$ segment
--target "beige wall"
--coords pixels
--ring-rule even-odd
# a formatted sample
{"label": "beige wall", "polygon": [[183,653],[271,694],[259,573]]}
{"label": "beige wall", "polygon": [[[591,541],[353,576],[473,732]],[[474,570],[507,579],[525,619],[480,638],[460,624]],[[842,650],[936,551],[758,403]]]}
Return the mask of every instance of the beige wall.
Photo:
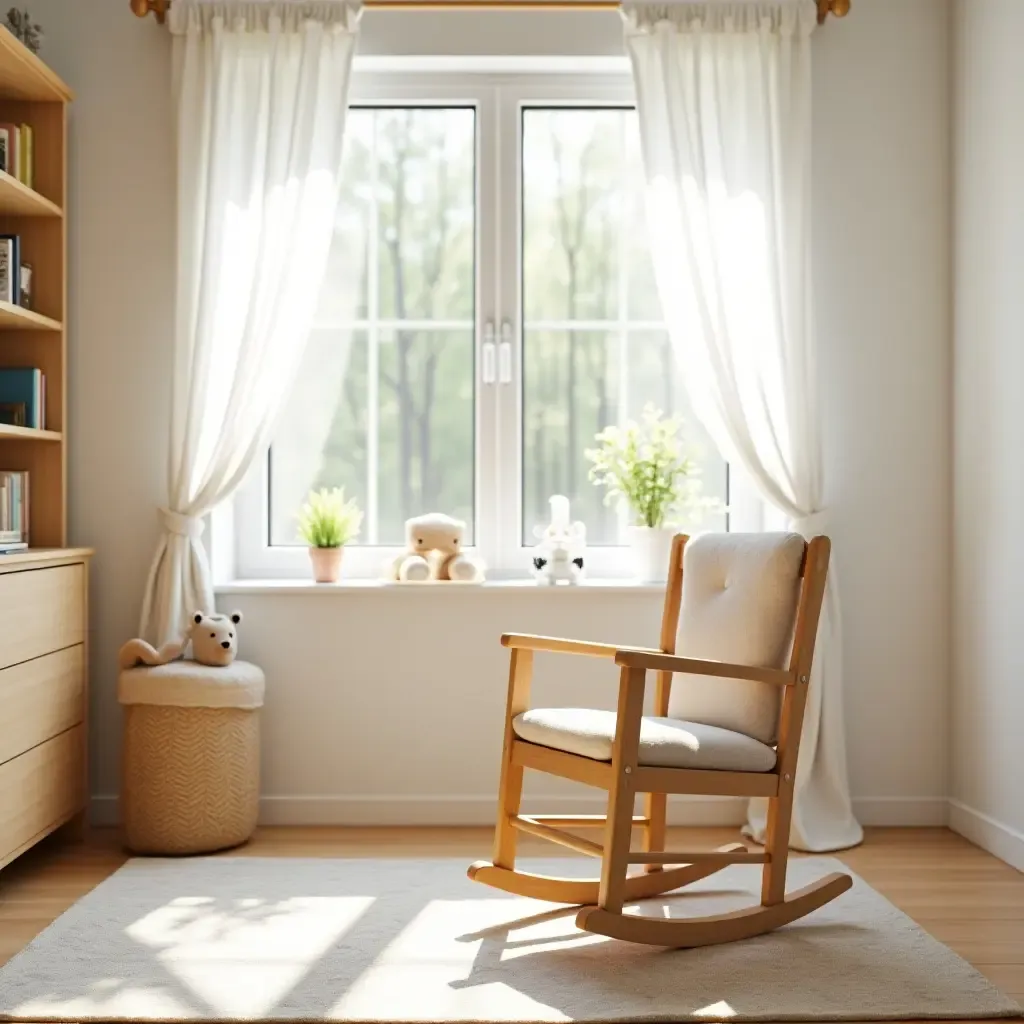
{"label": "beige wall", "polygon": [[1015,0],[971,0],[958,6],[957,95],[955,145],[956,187],[955,448],[954,547],[956,553],[954,593],[955,652],[952,711],[953,764],[951,821],[957,829],[1024,870],[1024,798],[1022,794],[1024,699],[1024,646],[1021,641],[1024,600],[1024,534],[1019,523],[1024,502],[1024,406],[1020,395],[1024,374],[1024,189],[1024,124],[1020,116],[1024,77],[1018,42],[1024,35],[1024,6]]}
{"label": "beige wall", "polygon": [[[944,820],[948,769],[950,399],[948,96],[947,4],[938,0],[857,0],[852,16],[820,33],[816,40],[815,259],[829,487],[844,617],[851,784],[864,820],[896,823]],[[137,629],[137,611],[157,528],[154,508],[164,497],[172,280],[173,220],[168,38],[152,23],[133,20],[123,0],[34,0],[33,9],[47,29],[46,56],[79,92],[73,116],[71,246],[73,538],[98,548],[94,589],[94,792],[105,797],[116,791],[119,723],[113,666],[117,645]],[[404,820],[435,812],[450,820],[487,820],[492,806],[505,663],[495,641],[502,630],[520,629],[653,642],[659,613],[655,596],[508,592],[431,595],[387,592],[367,595],[232,595],[221,602],[246,612],[242,649],[269,672],[264,788],[274,820]],[[429,25],[403,14],[401,23],[366,19],[367,48],[386,53],[411,38],[465,53],[528,46],[552,52],[563,21],[479,18],[469,35],[448,22]],[[575,52],[618,51],[618,21],[612,16],[566,24]],[[590,700],[598,688],[597,664],[540,666],[543,697],[557,670],[564,671],[563,700]],[[686,811],[706,817],[736,814],[715,803]]]}

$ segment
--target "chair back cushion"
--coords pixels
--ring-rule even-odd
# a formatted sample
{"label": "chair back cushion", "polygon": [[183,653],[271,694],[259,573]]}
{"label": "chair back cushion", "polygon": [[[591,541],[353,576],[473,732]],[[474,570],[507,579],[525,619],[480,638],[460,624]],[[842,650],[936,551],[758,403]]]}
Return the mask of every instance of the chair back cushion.
{"label": "chair back cushion", "polygon": [[[801,581],[800,572],[805,549],[804,539],[797,534],[771,533],[748,534],[710,533],[691,539],[684,548],[682,598],[677,643],[678,655],[761,667],[786,668],[791,648]],[[775,744],[781,700],[781,688],[766,683],[730,678],[675,674],[670,692],[669,717],[735,730],[766,744]]]}

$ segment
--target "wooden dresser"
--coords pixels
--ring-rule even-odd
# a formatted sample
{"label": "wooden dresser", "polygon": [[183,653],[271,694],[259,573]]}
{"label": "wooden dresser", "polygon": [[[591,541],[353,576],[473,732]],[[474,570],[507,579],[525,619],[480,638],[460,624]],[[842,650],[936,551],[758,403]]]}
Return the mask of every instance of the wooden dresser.
{"label": "wooden dresser", "polygon": [[88,795],[87,775],[88,643],[87,611],[89,550],[64,549],[52,551],[38,550],[0,556],[0,868],[58,827],[85,812]]}

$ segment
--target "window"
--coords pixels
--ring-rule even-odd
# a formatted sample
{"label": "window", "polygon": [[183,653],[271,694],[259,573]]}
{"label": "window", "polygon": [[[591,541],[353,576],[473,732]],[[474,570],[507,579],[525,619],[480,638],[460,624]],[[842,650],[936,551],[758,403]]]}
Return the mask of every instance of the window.
{"label": "window", "polygon": [[269,454],[269,539],[272,547],[296,544],[295,514],[310,488],[343,486],[365,511],[362,541],[370,546],[402,544],[405,519],[424,509],[444,509],[467,522],[471,545],[474,505],[474,423],[475,111],[473,107],[382,107],[353,109],[348,120],[342,199],[330,268],[308,353]]}
{"label": "window", "polygon": [[[592,573],[626,575],[626,516],[603,504],[603,496],[589,481],[585,452],[602,426],[637,417],[647,401],[682,417],[701,454],[705,491],[737,506],[737,484],[689,412],[683,377],[662,321],[644,236],[639,136],[629,83],[584,75],[420,75],[382,76],[359,86],[348,121],[343,187],[329,269],[310,343],[266,459],[253,475],[236,507],[237,566],[245,576],[305,576],[306,559],[295,531],[295,513],[310,487],[344,486],[366,512],[361,538],[346,556],[349,573],[373,576],[402,543],[406,517],[439,510],[467,521],[467,544],[487,563],[490,576],[525,574],[534,528],[547,522],[549,495],[563,492],[588,528]],[[706,527],[724,528],[722,515],[705,520]]]}

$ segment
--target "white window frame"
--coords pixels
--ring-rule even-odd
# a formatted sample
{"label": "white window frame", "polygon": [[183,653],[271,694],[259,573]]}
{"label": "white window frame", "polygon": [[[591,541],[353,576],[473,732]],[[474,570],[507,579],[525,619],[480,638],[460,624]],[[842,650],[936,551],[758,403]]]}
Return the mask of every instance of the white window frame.
{"label": "white window frame", "polygon": [[[521,578],[528,573],[530,544],[522,539],[522,355],[521,192],[517,173],[522,164],[522,109],[535,106],[633,107],[635,98],[629,70],[573,71],[571,63],[559,62],[558,70],[538,70],[536,60],[491,71],[478,70],[451,72],[412,70],[357,72],[353,78],[351,105],[472,106],[476,111],[476,215],[474,309],[475,346],[474,545],[465,551],[485,561],[490,579]],[[234,501],[234,574],[239,578],[295,579],[308,577],[308,556],[303,548],[269,545],[268,457],[263,454]],[[729,476],[729,529],[756,531],[764,528],[763,505],[750,484],[731,465]],[[345,551],[345,574],[355,578],[379,577],[383,565],[401,553],[401,547],[356,545]],[[587,552],[588,575],[599,578],[629,579],[629,552],[625,546],[593,546]],[[484,382],[482,350],[487,327],[493,328],[495,341],[508,343],[503,354],[511,380]],[[507,186],[501,175],[511,166],[517,168]]]}

